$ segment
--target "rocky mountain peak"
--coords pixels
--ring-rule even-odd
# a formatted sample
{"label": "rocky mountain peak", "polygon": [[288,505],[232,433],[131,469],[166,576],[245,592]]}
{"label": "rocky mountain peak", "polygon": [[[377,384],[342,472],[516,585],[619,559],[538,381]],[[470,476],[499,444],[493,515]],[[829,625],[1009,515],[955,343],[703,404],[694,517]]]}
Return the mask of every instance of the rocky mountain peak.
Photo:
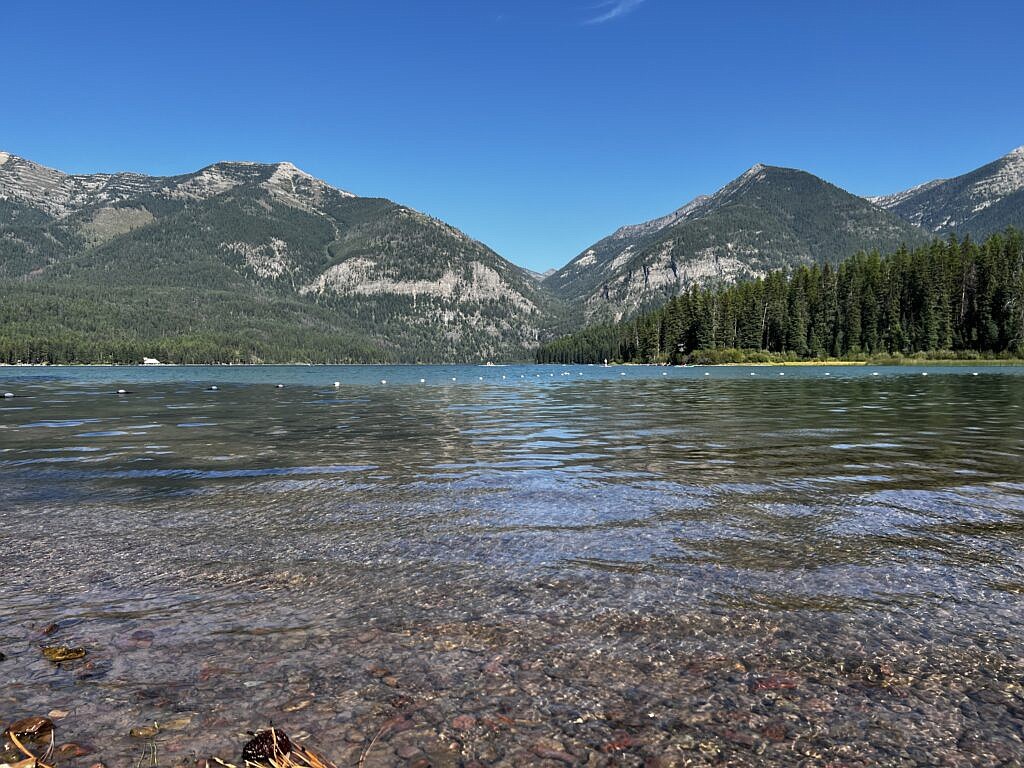
{"label": "rocky mountain peak", "polygon": [[1009,226],[1021,226],[1024,222],[1024,206],[1021,199],[1024,194],[1024,145],[1011,151],[1002,157],[975,170],[956,177],[928,182],[899,193],[870,199],[875,204],[892,211],[914,224],[935,233],[955,232],[961,235],[968,234],[979,237]]}

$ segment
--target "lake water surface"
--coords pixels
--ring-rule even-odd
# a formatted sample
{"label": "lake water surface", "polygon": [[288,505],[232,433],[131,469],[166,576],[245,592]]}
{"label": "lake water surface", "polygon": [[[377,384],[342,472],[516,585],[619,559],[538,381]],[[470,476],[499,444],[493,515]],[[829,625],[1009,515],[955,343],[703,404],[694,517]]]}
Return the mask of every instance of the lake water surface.
{"label": "lake water surface", "polygon": [[[58,743],[74,740],[88,755],[66,750],[60,765],[132,765],[156,745],[161,766],[191,765],[212,754],[235,760],[248,732],[272,722],[343,765],[705,765],[1022,765],[1024,756],[1024,368],[945,368],[371,367],[0,368],[0,431],[0,721],[57,710]],[[41,655],[42,645],[83,646],[86,659],[56,666]],[[132,738],[131,727],[161,724],[156,737]]]}

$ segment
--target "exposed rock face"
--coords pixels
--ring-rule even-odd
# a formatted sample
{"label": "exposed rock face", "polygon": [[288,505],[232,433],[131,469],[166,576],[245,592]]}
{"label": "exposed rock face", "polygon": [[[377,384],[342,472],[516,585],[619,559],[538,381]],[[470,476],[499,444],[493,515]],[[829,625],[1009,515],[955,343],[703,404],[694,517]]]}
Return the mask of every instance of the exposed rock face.
{"label": "exposed rock face", "polygon": [[934,180],[895,194],[871,198],[872,202],[933,233],[942,234],[953,232],[980,238],[1010,226],[1024,227],[1024,145],[993,162],[955,178]]}
{"label": "exposed rock face", "polygon": [[83,209],[117,204],[146,195],[169,200],[205,200],[244,185],[255,184],[266,190],[276,199],[292,206],[310,209],[322,203],[326,192],[343,197],[355,197],[352,193],[333,188],[286,162],[267,165],[248,162],[226,162],[214,164],[194,173],[176,176],[156,177],[130,173],[71,175],[35,163],[6,152],[0,152],[0,198],[21,202],[45,211],[54,217],[63,217]]}

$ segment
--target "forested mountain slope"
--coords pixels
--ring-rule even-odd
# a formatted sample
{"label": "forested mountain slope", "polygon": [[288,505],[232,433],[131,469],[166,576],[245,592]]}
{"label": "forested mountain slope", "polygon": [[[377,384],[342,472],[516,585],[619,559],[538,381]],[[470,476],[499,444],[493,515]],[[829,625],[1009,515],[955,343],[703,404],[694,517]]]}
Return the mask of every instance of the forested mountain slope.
{"label": "forested mountain slope", "polygon": [[763,276],[773,269],[818,263],[835,263],[861,250],[892,250],[903,244],[916,245],[927,241],[928,235],[887,211],[801,170],[756,165],[714,194],[698,198],[663,218],[622,228],[587,249],[543,283],[568,302],[582,302],[588,320],[618,319],[640,309],[661,303],[690,286]]}
{"label": "forested mountain slope", "polygon": [[87,360],[138,361],[143,355],[181,361],[381,361],[522,359],[530,355],[546,327],[558,327],[564,312],[531,275],[449,225],[389,200],[358,197],[328,185],[289,164],[219,163],[183,176],[152,177],[135,174],[68,175],[0,152],[0,360]]}

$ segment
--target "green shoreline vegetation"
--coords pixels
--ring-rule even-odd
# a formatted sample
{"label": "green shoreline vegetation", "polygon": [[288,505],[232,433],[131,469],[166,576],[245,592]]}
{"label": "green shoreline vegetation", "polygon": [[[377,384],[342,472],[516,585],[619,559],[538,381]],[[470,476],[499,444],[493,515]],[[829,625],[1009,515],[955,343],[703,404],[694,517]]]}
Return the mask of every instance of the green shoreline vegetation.
{"label": "green shoreline vegetation", "polygon": [[[953,238],[885,256],[865,252],[838,263],[783,269],[737,283],[693,286],[657,309],[615,323],[591,326],[539,346],[533,360],[540,363],[762,364],[837,363],[902,364],[954,362],[1013,364],[1024,359],[1024,249],[1021,232],[1011,229],[978,243]],[[4,281],[0,306],[0,364],[138,364],[147,357],[174,364],[375,364],[455,362],[430,337],[427,326],[410,330],[404,344],[387,347],[346,325],[343,305],[313,305],[265,292],[260,313],[231,291],[178,288],[151,290],[75,285],[70,281],[43,284]],[[459,362],[517,362],[499,354]]]}
{"label": "green shoreline vegetation", "polygon": [[744,364],[856,362],[890,364],[991,361],[1011,364],[1024,358],[1024,239],[1019,231],[1009,230],[978,243],[952,238],[911,250],[903,248],[888,256],[871,253],[857,255],[834,266],[824,264],[770,272],[764,277],[734,284],[694,286],[660,308],[616,323],[592,326],[541,346],[535,355],[538,363],[599,363]]}

